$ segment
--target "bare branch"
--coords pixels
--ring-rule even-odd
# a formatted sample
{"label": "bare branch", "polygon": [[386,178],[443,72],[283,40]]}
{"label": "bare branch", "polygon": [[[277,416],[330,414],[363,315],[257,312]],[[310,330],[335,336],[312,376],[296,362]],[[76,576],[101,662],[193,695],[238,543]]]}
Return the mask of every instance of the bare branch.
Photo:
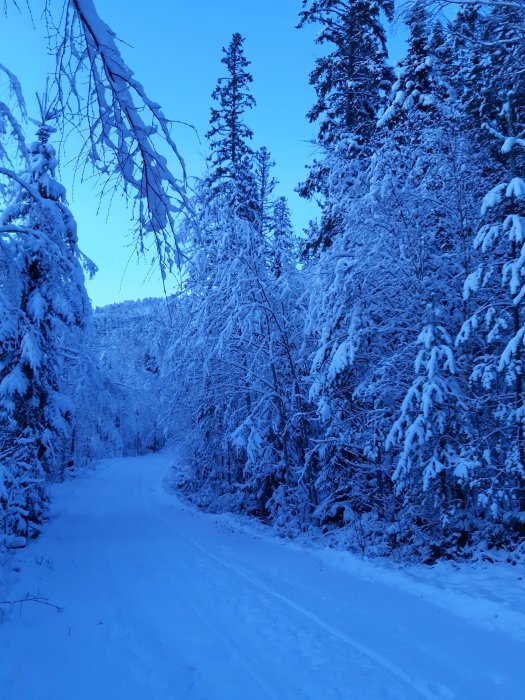
{"label": "bare branch", "polygon": [[13,606],[19,603],[21,607],[25,603],[30,602],[37,603],[54,608],[58,613],[63,612],[64,608],[59,606],[56,604],[49,601],[48,599],[41,596],[34,596],[29,594],[25,597],[20,599],[14,600],[0,601],[0,605],[6,605]]}

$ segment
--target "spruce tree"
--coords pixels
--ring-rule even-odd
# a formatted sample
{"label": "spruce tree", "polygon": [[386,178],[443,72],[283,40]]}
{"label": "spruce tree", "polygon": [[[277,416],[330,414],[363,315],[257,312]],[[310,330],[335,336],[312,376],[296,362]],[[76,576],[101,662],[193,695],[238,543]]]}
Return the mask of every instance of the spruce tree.
{"label": "spruce tree", "polygon": [[479,265],[466,280],[465,296],[471,303],[473,312],[458,336],[458,344],[470,343],[474,351],[471,357],[472,383],[478,399],[478,410],[482,418],[480,449],[483,467],[479,484],[480,504],[487,506],[487,516],[501,526],[498,537],[505,538],[505,526],[512,518],[523,521],[525,509],[525,435],[523,425],[525,406],[525,377],[523,367],[523,339],[525,335],[524,282],[525,275],[523,246],[525,226],[525,80],[522,68],[525,58],[525,17],[519,3],[490,3],[483,16],[484,34],[471,37],[480,64],[478,112],[480,138],[492,140],[485,152],[493,154],[488,171],[493,185],[484,199],[482,208],[483,222],[474,239],[474,248],[478,251]]}
{"label": "spruce tree", "polygon": [[330,45],[331,50],[327,55],[317,59],[315,68],[310,77],[310,82],[316,91],[318,99],[307,116],[313,122],[319,121],[318,142],[326,146],[346,133],[352,133],[360,145],[367,144],[374,130],[377,113],[381,106],[382,95],[389,87],[392,74],[387,62],[386,36],[381,15],[383,11],[388,19],[392,18],[394,4],[391,0],[303,0],[303,9],[300,14],[299,28],[308,23],[321,24],[322,28],[316,43]]}
{"label": "spruce tree", "polygon": [[244,38],[238,33],[234,33],[228,47],[223,49],[224,55],[220,62],[226,67],[226,75],[220,77],[212,97],[218,105],[211,109],[210,128],[207,134],[210,144],[211,154],[209,159],[210,169],[207,180],[212,196],[218,193],[225,194],[230,207],[235,215],[252,222],[259,216],[256,186],[253,170],[253,152],[249,144],[253,136],[253,132],[244,122],[244,113],[255,106],[255,100],[250,91],[250,84],[254,81],[248,70],[249,63],[244,54]]}
{"label": "spruce tree", "polygon": [[13,186],[12,198],[0,218],[2,232],[11,236],[1,252],[9,258],[10,272],[14,274],[5,303],[10,320],[2,326],[0,350],[0,418],[4,464],[4,489],[0,499],[5,534],[31,536],[38,532],[47,508],[47,482],[61,479],[65,466],[62,449],[71,434],[74,417],[72,400],[63,393],[63,378],[65,374],[64,348],[75,329],[81,334],[90,311],[81,264],[83,257],[78,248],[75,221],[65,202],[65,189],[55,178],[57,158],[49,139],[54,130],[48,123],[52,116],[44,112],[36,140],[28,147],[29,167],[19,174],[9,173]]}
{"label": "spruce tree", "polygon": [[273,207],[271,219],[269,224],[271,233],[270,245],[271,267],[276,279],[286,277],[295,264],[296,250],[294,235],[291,219],[291,214],[286,197],[279,197],[275,202]]}
{"label": "spruce tree", "polygon": [[[448,101],[451,91],[445,78],[440,52],[445,40],[439,22],[432,26],[429,10],[425,0],[417,0],[407,12],[405,20],[409,31],[407,53],[398,68],[398,76],[392,88],[390,103],[378,123],[380,127],[387,124],[393,129],[396,121],[404,123],[408,132],[404,140],[418,138],[424,125],[432,124],[448,106]],[[412,132],[409,121],[416,114],[420,126]],[[399,130],[397,136],[401,138]]]}
{"label": "spruce tree", "polygon": [[272,169],[275,165],[269,150],[264,146],[255,153],[255,175],[257,190],[257,197],[259,221],[259,228],[261,237],[265,237],[268,233],[270,223],[272,204],[272,194],[277,183],[275,179],[271,174]]}
{"label": "spruce tree", "polygon": [[316,91],[317,99],[307,116],[310,121],[319,123],[317,140],[321,153],[308,168],[309,173],[305,181],[298,186],[300,196],[308,198],[320,195],[321,217],[318,235],[308,242],[309,251],[315,254],[329,248],[345,225],[335,199],[329,191],[341,184],[333,181],[333,172],[343,173],[348,187],[358,184],[373,150],[373,138],[378,114],[381,110],[394,75],[388,64],[384,18],[391,19],[393,14],[393,2],[389,0],[304,0],[298,27],[311,23],[320,25],[321,29],[316,42],[329,48],[326,54],[316,59],[316,65],[310,76],[310,83]]}
{"label": "spruce tree", "polygon": [[309,229],[314,236],[306,243],[311,256],[311,293],[306,330],[308,341],[316,345],[310,372],[311,398],[316,405],[321,435],[309,456],[309,465],[314,473],[319,497],[326,507],[319,515],[321,522],[330,513],[335,501],[344,500],[349,517],[360,517],[376,501],[382,476],[380,431],[376,429],[376,411],[371,418],[367,411],[374,409],[366,392],[360,393],[375,369],[370,357],[373,345],[375,355],[383,350],[383,340],[377,338],[365,289],[377,288],[369,271],[375,254],[370,251],[378,240],[374,226],[375,217],[365,200],[369,192],[368,172],[376,143],[376,122],[394,77],[388,63],[384,19],[392,17],[393,3],[361,0],[304,0],[299,27],[311,22],[322,25],[317,42],[329,46],[328,52],[318,59],[309,80],[317,92],[317,100],[307,117],[319,123],[318,140],[322,156],[312,167],[305,183],[299,187],[299,194],[310,197],[320,193],[321,219],[319,227]]}
{"label": "spruce tree", "polygon": [[[369,149],[379,110],[392,81],[392,72],[387,62],[386,34],[382,20],[382,12],[388,19],[392,19],[394,3],[390,0],[304,0],[300,17],[299,28],[309,23],[320,24],[322,28],[316,42],[321,45],[328,44],[330,50],[327,54],[316,59],[316,65],[310,76],[310,83],[317,93],[317,100],[307,116],[310,121],[319,123],[317,141],[324,149],[336,146],[342,138],[349,144],[350,150],[346,155],[356,155]],[[327,173],[322,161],[311,166],[309,176],[298,191],[307,198],[325,189],[324,179]]]}

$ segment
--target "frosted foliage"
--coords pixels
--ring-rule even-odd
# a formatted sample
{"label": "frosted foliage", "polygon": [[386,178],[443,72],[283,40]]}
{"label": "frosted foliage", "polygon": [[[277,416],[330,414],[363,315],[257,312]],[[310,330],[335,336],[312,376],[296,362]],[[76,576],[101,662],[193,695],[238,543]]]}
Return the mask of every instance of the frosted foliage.
{"label": "frosted foliage", "polygon": [[503,183],[499,184],[487,193],[483,200],[482,209],[482,215],[486,214],[487,210],[495,206],[501,202],[505,192],[507,185]]}
{"label": "frosted foliage", "polygon": [[75,341],[89,318],[89,302],[86,295],[74,220],[65,203],[65,188],[55,179],[56,153],[48,141],[54,129],[43,120],[38,129],[38,139],[26,147],[26,168],[19,173],[0,167],[0,174],[9,185],[10,200],[0,216],[0,281],[4,293],[1,298],[2,324],[0,351],[0,404],[1,450],[3,462],[3,488],[7,495],[0,503],[1,532],[20,543],[38,533],[47,510],[47,482],[62,478],[65,469],[73,463],[70,442],[74,427],[74,403],[64,394],[69,373],[81,358],[74,353]]}
{"label": "frosted foliage", "polygon": [[[293,264],[290,226],[286,204],[280,200],[269,220],[267,237],[261,235],[260,224],[241,217],[228,195],[215,193],[211,204],[202,209],[200,225],[208,241],[205,248],[199,240],[192,240],[192,259],[196,266],[188,283],[188,295],[182,308],[190,343],[183,337],[173,339],[169,357],[179,382],[175,389],[176,403],[186,405],[191,422],[190,442],[193,458],[192,488],[210,508],[219,508],[222,501],[241,505],[248,512],[274,518],[295,528],[292,511],[307,499],[310,479],[304,472],[304,453],[307,439],[304,414],[305,388],[301,380],[302,360],[299,353],[301,279]],[[283,504],[283,487],[290,500]],[[298,488],[301,477],[305,484]]]}
{"label": "frosted foliage", "polygon": [[23,375],[20,367],[17,366],[3,378],[0,384],[0,394],[6,397],[10,397],[16,395],[23,396],[27,390],[28,382],[27,378]]}
{"label": "frosted foliage", "polygon": [[97,419],[91,436],[91,448],[96,455],[142,454],[150,450],[156,451],[164,445],[168,422],[167,414],[173,397],[169,386],[172,374],[166,357],[168,338],[173,331],[177,312],[175,300],[148,299],[141,302],[129,302],[97,309],[94,314],[94,335],[89,339],[99,369],[98,376],[100,397],[88,382],[91,395],[90,401],[98,402],[100,417],[91,415],[90,406],[85,407],[90,420]]}
{"label": "frosted foliage", "polygon": [[451,346],[452,340],[444,328],[429,325],[423,329],[418,338],[418,344],[422,346],[418,353],[415,363],[416,378],[402,403],[400,415],[394,424],[386,441],[387,450],[399,443],[402,447],[393,477],[399,491],[409,488],[421,478],[423,491],[427,491],[433,481],[440,473],[448,471],[454,477],[464,479],[472,462],[458,448],[456,440],[448,442],[442,438],[451,435],[459,436],[466,428],[458,428],[462,423],[464,407],[456,377],[455,362]]}
{"label": "frosted foliage", "polygon": [[[482,212],[486,217],[495,208],[495,221],[481,227],[474,241],[474,245],[486,256],[484,263],[465,281],[464,294],[465,298],[497,283],[497,269],[501,270],[501,285],[502,293],[508,293],[508,308],[491,306],[485,316],[487,326],[489,330],[488,338],[491,343],[503,338],[516,321],[514,309],[518,309],[525,294],[525,217],[519,213],[511,213],[499,219],[498,209],[504,206],[519,207],[519,202],[525,195],[525,184],[521,178],[514,178],[508,183],[501,183],[484,198]],[[506,344],[499,358],[498,365],[499,372],[512,367],[513,359],[519,354],[523,339],[523,328],[515,328],[515,333]],[[510,320],[514,314],[514,321]]]}
{"label": "frosted foliage", "polygon": [[516,146],[525,147],[525,139],[517,137],[506,137],[503,145],[501,149],[503,154],[507,154],[511,152]]}
{"label": "frosted foliage", "polygon": [[509,182],[506,188],[505,193],[506,197],[525,198],[525,182],[522,178],[516,177]]}
{"label": "frosted foliage", "polygon": [[[21,86],[17,77],[4,65],[0,64],[0,76],[7,79],[8,87],[7,92],[12,99],[5,102],[0,99],[0,163],[10,168],[14,167],[18,159],[27,160],[29,156],[24,134],[19,119],[15,116],[19,113],[24,119],[26,115],[26,108]],[[8,183],[0,181],[0,195],[4,200],[8,195]]]}
{"label": "frosted foliage", "polygon": [[48,510],[48,483],[104,455],[141,455],[177,442],[182,459],[174,484],[196,505],[212,512],[232,511],[258,519],[285,535],[324,538],[361,554],[435,563],[440,558],[522,558],[525,511],[525,178],[525,27],[522,1],[462,2],[450,16],[434,11],[450,3],[415,0],[404,7],[406,52],[395,71],[388,63],[386,26],[395,11],[392,0],[303,0],[298,25],[317,25],[320,51],[309,77],[315,96],[307,117],[316,127],[315,157],[298,192],[319,203],[319,216],[297,237],[286,198],[274,196],[273,160],[267,147],[253,153],[249,111],[255,104],[243,36],[234,34],[224,50],[210,114],[208,170],[187,199],[184,171],[168,121],[123,60],[115,33],[103,22],[92,0],[50,1],[45,8],[57,61],[58,115],[86,135],[78,172],[91,163],[104,193],[121,186],[135,205],[137,247],[156,250],[164,268],[184,258],[181,286],[172,298],[114,305],[96,311],[91,325],[82,272],[94,270],[78,249],[76,225],[57,177],[51,112],[43,117],[34,143],[26,144],[14,115],[25,111],[17,79],[0,65],[11,94],[0,106],[0,379],[0,529],[4,543],[21,543],[39,532]]}

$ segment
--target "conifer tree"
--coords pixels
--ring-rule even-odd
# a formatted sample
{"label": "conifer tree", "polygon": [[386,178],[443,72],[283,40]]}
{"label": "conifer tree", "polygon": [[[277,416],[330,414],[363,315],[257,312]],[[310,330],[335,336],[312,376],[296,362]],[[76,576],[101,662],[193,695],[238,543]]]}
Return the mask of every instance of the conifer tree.
{"label": "conifer tree", "polygon": [[[346,156],[354,156],[369,151],[378,113],[392,81],[392,72],[387,62],[386,34],[382,20],[382,12],[388,20],[392,18],[394,6],[392,0],[304,0],[298,27],[312,23],[321,25],[322,29],[316,41],[321,45],[328,44],[330,51],[325,55],[316,59],[316,66],[310,76],[310,84],[315,88],[317,100],[307,116],[310,121],[319,123],[317,142],[325,149],[336,146],[342,138],[348,145]],[[309,175],[298,191],[307,198],[325,190],[326,169],[321,161],[311,166]]]}
{"label": "conifer tree", "polygon": [[490,445],[480,435],[480,451],[484,468],[480,486],[480,501],[487,506],[487,513],[502,526],[514,517],[523,522],[525,509],[525,439],[522,416],[525,404],[525,390],[522,353],[525,322],[523,304],[525,201],[525,80],[522,68],[525,57],[525,17],[519,3],[489,3],[489,9],[484,15],[485,35],[471,38],[480,57],[482,86],[479,112],[484,130],[493,140],[492,149],[500,151],[492,160],[489,171],[493,185],[483,201],[482,213],[484,220],[474,239],[474,246],[479,252],[479,265],[466,280],[465,296],[473,305],[473,313],[465,323],[458,337],[459,345],[469,342],[474,350],[471,360],[473,384],[477,392],[479,409],[484,419],[484,432],[491,435]]}
{"label": "conifer tree", "polygon": [[55,180],[56,154],[48,139],[55,129],[47,123],[53,117],[43,109],[42,121],[37,132],[37,140],[29,146],[29,169],[17,175],[2,168],[2,174],[11,180],[13,195],[0,220],[0,231],[10,237],[2,252],[10,257],[9,265],[17,272],[7,302],[12,321],[2,328],[0,383],[0,406],[5,464],[3,509],[5,534],[31,536],[38,532],[46,511],[47,482],[61,478],[65,466],[61,460],[60,446],[67,440],[72,427],[74,408],[70,398],[64,395],[62,379],[65,371],[62,347],[75,328],[82,332],[90,310],[80,262],[84,259],[77,246],[76,224],[65,202],[65,188]]}
{"label": "conifer tree", "polygon": [[[369,191],[368,172],[375,148],[377,116],[384,104],[393,76],[387,60],[386,38],[383,20],[392,17],[393,2],[322,0],[311,2],[304,0],[300,25],[317,22],[322,26],[318,41],[332,50],[318,60],[309,80],[317,92],[317,100],[308,117],[319,122],[318,142],[321,147],[321,159],[312,166],[307,181],[298,189],[301,195],[310,197],[317,193],[321,195],[321,222],[306,246],[315,257],[310,266],[311,282],[310,305],[306,329],[308,340],[316,345],[310,372],[312,401],[316,404],[321,433],[309,457],[309,464],[316,474],[319,497],[326,505],[320,520],[330,512],[335,499],[346,500],[348,517],[359,517],[369,510],[380,489],[376,487],[382,479],[380,438],[375,419],[367,415],[371,400],[364,388],[374,371],[371,359],[371,345],[376,332],[364,289],[378,290],[366,268],[376,261],[370,248],[375,248],[374,218],[366,200]],[[381,340],[373,352],[379,352]]]}
{"label": "conifer tree", "polygon": [[[407,12],[405,19],[409,33],[407,44],[407,54],[398,67],[398,77],[392,88],[390,103],[378,123],[379,127],[396,120],[406,123],[411,115],[417,114],[421,127],[432,122],[446,107],[450,91],[444,78],[443,66],[438,55],[440,44],[444,44],[444,38],[441,34],[441,26],[438,22],[432,27],[428,5],[424,0],[416,0]],[[417,139],[421,132],[419,127],[411,137]],[[390,129],[395,125],[390,124]],[[411,129],[409,124],[407,130]]]}
{"label": "conifer tree", "polygon": [[490,425],[490,443],[481,451],[486,469],[481,496],[492,509],[493,514],[504,517],[509,503],[520,513],[525,510],[525,444],[522,419],[525,403],[525,391],[522,366],[523,340],[525,333],[523,316],[524,278],[525,182],[522,178],[516,177],[495,187],[485,198],[483,210],[485,220],[474,241],[475,247],[480,250],[480,265],[467,279],[465,286],[465,297],[472,298],[474,313],[464,324],[458,338],[459,345],[470,341],[477,352],[472,357],[472,380],[477,387],[480,408],[484,413],[485,423]]}
{"label": "conifer tree", "polygon": [[259,228],[262,239],[267,235],[270,223],[272,204],[272,194],[277,183],[271,172],[275,164],[267,147],[263,147],[255,153],[255,176],[257,189],[257,193],[259,217]]}
{"label": "conifer tree", "polygon": [[250,91],[250,84],[254,81],[248,70],[249,63],[244,54],[244,38],[238,33],[234,33],[231,41],[227,48],[223,49],[224,57],[220,60],[226,69],[226,75],[219,78],[218,83],[211,96],[218,105],[211,109],[210,128],[207,134],[210,144],[210,170],[207,180],[212,194],[225,193],[230,206],[236,215],[253,222],[259,217],[256,185],[253,170],[253,152],[249,143],[253,136],[253,132],[244,122],[244,113],[255,106],[255,100]]}
{"label": "conifer tree", "polygon": [[401,542],[410,542],[417,551],[432,546],[431,557],[444,553],[442,547],[456,548],[460,544],[469,544],[473,535],[475,513],[472,484],[479,474],[479,463],[474,445],[474,432],[465,400],[464,379],[458,371],[454,356],[453,339],[444,327],[430,323],[424,327],[417,340],[419,348],[415,363],[415,377],[401,405],[400,412],[386,440],[386,448],[400,445],[393,477],[396,489],[403,502],[397,517],[400,524],[398,536]]}
{"label": "conifer tree", "polygon": [[291,218],[291,214],[286,197],[279,197],[274,204],[270,223],[271,239],[270,245],[273,275],[274,274],[277,280],[286,275],[294,265],[296,256],[296,248]]}
{"label": "conifer tree", "polygon": [[377,113],[381,106],[382,96],[390,86],[392,73],[387,63],[386,35],[381,16],[382,11],[389,20],[393,14],[393,1],[387,0],[303,0],[303,9],[300,14],[299,28],[308,23],[321,24],[322,28],[316,42],[322,45],[328,43],[332,49],[326,56],[316,59],[316,67],[310,77],[310,82],[315,88],[318,100],[308,114],[310,121],[319,121],[318,142],[327,146],[342,135],[352,134],[360,145],[367,144],[374,130]]}
{"label": "conifer tree", "polygon": [[[390,353],[398,358],[396,365],[399,386],[409,386],[402,396],[392,397],[397,417],[395,424],[401,449],[390,433],[386,445],[394,459],[392,474],[400,496],[398,518],[403,521],[404,534],[412,540],[442,542],[448,537],[453,538],[451,523],[465,513],[466,502],[472,505],[473,484],[477,454],[473,444],[475,430],[469,427],[473,404],[468,385],[468,359],[465,350],[453,349],[451,338],[455,337],[469,310],[461,294],[463,281],[472,269],[474,257],[470,242],[477,225],[480,192],[483,188],[483,160],[477,146],[477,136],[469,125],[464,106],[458,99],[454,85],[454,56],[442,25],[434,22],[427,3],[417,0],[406,15],[409,31],[407,54],[400,65],[398,80],[393,85],[390,104],[378,121],[381,140],[371,171],[371,194],[375,202],[373,208],[384,215],[383,250],[392,247],[397,253],[391,275],[397,276],[404,308],[397,311],[398,323]],[[441,388],[435,390],[444,398],[421,409],[426,388],[436,386],[434,378]],[[428,473],[429,453],[439,461],[439,478],[422,478]],[[451,357],[445,372],[438,378],[438,357]],[[472,521],[463,528],[473,530]],[[417,416],[412,423],[409,414]],[[420,511],[418,503],[426,504]]]}

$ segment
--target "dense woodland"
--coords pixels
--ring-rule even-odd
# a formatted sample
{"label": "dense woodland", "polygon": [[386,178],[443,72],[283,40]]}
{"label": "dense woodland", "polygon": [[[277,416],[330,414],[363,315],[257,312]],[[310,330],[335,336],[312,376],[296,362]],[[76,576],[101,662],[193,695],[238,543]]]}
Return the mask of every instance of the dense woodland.
{"label": "dense woodland", "polygon": [[[133,78],[89,0],[70,3],[57,44],[58,76],[80,80],[81,69],[94,71],[94,92],[85,96],[91,162],[138,198],[137,246],[153,238],[169,287],[169,269],[178,263],[184,283],[168,298],[106,307],[91,313],[83,276],[96,270],[79,250],[74,219],[55,175],[57,155],[51,143],[64,124],[57,114],[74,103],[43,104],[35,142],[26,145],[23,102],[17,79],[0,65],[11,82],[17,105],[0,104],[0,316],[0,536],[11,546],[39,533],[48,508],[48,484],[102,456],[158,450],[171,441],[185,442],[189,473],[179,485],[189,499],[210,510],[240,512],[273,525],[285,534],[345,528],[347,546],[359,552],[432,562],[441,557],[468,557],[500,548],[514,557],[523,551],[525,528],[525,190],[525,1],[407,2],[402,11],[408,34],[405,58],[395,67],[389,59],[385,32],[394,18],[394,0],[304,0],[297,26],[317,25],[319,56],[309,76],[317,98],[306,118],[317,126],[316,156],[298,190],[319,204],[319,216],[304,232],[296,231],[286,198],[276,196],[271,144],[256,149],[249,124],[256,93],[242,35],[235,33],[225,46],[211,105],[208,169],[192,192],[170,173],[142,113],[145,109],[169,149],[179,155],[161,111]],[[103,41],[84,31],[92,19]],[[117,65],[123,77],[116,87],[111,69]]]}

